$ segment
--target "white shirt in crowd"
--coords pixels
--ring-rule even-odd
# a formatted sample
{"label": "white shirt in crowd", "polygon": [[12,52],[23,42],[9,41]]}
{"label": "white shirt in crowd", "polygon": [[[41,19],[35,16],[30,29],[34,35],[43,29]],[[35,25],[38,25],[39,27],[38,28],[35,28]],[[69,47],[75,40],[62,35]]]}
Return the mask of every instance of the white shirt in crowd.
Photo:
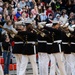
{"label": "white shirt in crowd", "polygon": [[68,22],[68,18],[64,16],[65,17],[61,16],[59,20],[59,22],[63,25]]}
{"label": "white shirt in crowd", "polygon": [[26,5],[25,1],[24,3],[20,1],[19,4],[20,4],[20,8],[22,8],[26,6]]}

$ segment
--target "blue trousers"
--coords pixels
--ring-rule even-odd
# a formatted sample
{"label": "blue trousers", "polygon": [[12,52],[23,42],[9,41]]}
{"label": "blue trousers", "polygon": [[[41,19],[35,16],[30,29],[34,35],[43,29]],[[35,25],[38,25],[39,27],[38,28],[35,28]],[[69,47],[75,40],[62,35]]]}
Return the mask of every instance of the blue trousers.
{"label": "blue trousers", "polygon": [[5,51],[3,51],[4,64],[4,74],[9,74],[9,66],[10,62],[11,52]]}

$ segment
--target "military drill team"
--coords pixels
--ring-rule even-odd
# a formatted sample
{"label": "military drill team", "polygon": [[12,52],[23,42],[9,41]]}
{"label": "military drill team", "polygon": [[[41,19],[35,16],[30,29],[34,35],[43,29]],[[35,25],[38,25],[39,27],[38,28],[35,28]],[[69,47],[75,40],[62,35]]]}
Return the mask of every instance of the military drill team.
{"label": "military drill team", "polygon": [[[37,27],[38,28],[34,28],[32,24],[30,23],[25,23],[25,25],[21,24],[19,25],[18,23],[16,26],[16,28],[15,28],[11,26],[10,25],[11,25],[11,21],[8,21],[7,23],[8,25],[3,25],[5,26],[1,27],[3,29],[1,34],[0,41],[1,39],[0,50],[0,54],[1,56],[3,51],[3,56],[5,61],[4,68],[4,74],[1,75],[9,75],[9,71],[8,69],[10,62],[10,54],[13,53],[15,55],[17,67],[17,75],[26,75],[26,70],[29,59],[30,60],[32,67],[33,71],[33,75],[75,75],[75,60],[74,62],[75,58],[75,31],[73,27],[69,26],[69,24],[67,23],[62,26],[60,25],[62,24],[56,23],[52,23],[52,26],[42,25],[40,22]],[[37,66],[36,59],[36,54],[38,54],[38,64]],[[49,68],[48,64],[49,64],[50,61],[50,69],[47,68]],[[7,71],[5,70],[7,67]],[[2,72],[3,74],[3,71]]]}

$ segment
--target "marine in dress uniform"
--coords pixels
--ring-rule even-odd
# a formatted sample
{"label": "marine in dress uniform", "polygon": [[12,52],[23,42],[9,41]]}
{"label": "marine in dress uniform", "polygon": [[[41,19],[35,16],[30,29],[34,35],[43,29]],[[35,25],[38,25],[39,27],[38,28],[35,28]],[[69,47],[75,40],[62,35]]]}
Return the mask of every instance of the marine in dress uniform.
{"label": "marine in dress uniform", "polygon": [[19,75],[24,75],[25,74],[28,61],[29,58],[33,69],[33,75],[38,75],[38,70],[36,60],[36,55],[37,51],[36,50],[36,45],[35,47],[36,43],[34,42],[37,42],[37,34],[34,32],[30,23],[27,23],[26,26],[26,30],[27,31],[20,33],[24,35],[24,42],[22,54],[22,61],[21,59],[22,62],[21,63]]}
{"label": "marine in dress uniform", "polygon": [[69,71],[72,71],[68,69],[70,69],[70,63],[69,65],[70,61],[71,49],[70,37],[67,36],[65,32],[62,32],[62,50],[64,50],[65,60],[65,65],[67,74],[70,75],[72,73]]}
{"label": "marine in dress uniform", "polygon": [[[38,60],[39,64],[39,74],[42,75],[48,75],[48,65],[49,61],[48,56],[47,52],[48,54],[47,45],[47,37],[46,32],[48,32],[44,29],[41,29],[41,32],[43,33],[38,34],[38,52],[39,62]],[[43,36],[43,34],[44,34],[44,35]]]}
{"label": "marine in dress uniform", "polygon": [[[60,72],[61,75],[67,75],[65,70],[65,66],[63,60],[63,53],[61,49],[61,40],[62,42],[61,34],[61,30],[57,29],[59,28],[59,24],[55,23],[54,22],[52,27],[53,28],[44,26],[44,28],[53,33],[53,41],[51,53],[53,53],[53,54],[55,57],[56,61],[57,61]],[[62,66],[61,67],[61,65],[62,65]]]}
{"label": "marine in dress uniform", "polygon": [[[74,47],[72,46],[74,46],[73,39],[74,39],[72,34],[70,33],[74,32],[74,29],[72,28],[68,25],[62,33],[62,50],[64,50],[65,60],[65,64],[67,75],[71,75],[72,74],[73,75],[74,73],[73,69],[74,67],[72,58],[73,58],[72,54],[70,53],[72,52]],[[72,43],[71,44],[71,42],[72,42]]]}
{"label": "marine in dress uniform", "polygon": [[59,70],[57,64],[56,66],[56,61],[54,56],[53,53],[50,52],[54,49],[52,49],[53,39],[52,40],[53,36],[52,32],[48,31],[47,31],[46,35],[47,33],[47,47],[48,53],[49,61],[51,65],[50,66],[50,75],[55,75],[55,74],[59,75]]}
{"label": "marine in dress uniform", "polygon": [[[22,37],[23,38],[21,34],[20,35],[18,31],[17,35],[20,36],[18,37],[15,36],[12,40],[12,52],[15,56],[16,58],[17,70],[17,75],[19,74],[21,62],[22,57],[23,45],[23,40],[19,38],[20,37]],[[21,30],[20,32],[22,32]]]}
{"label": "marine in dress uniform", "polygon": [[69,65],[71,70],[71,74],[74,75],[75,73],[75,69],[74,71],[75,67],[75,29],[72,33],[71,31],[70,41],[71,43],[70,47],[71,45],[71,52],[70,57],[70,61]]}

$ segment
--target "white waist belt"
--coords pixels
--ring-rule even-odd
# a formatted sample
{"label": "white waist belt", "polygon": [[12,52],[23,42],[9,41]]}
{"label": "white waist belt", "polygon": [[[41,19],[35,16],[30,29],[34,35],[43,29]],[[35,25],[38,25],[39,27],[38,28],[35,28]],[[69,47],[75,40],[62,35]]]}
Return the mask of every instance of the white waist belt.
{"label": "white waist belt", "polygon": [[52,45],[52,43],[47,43],[48,45]]}
{"label": "white waist belt", "polygon": [[37,41],[40,43],[47,43],[47,41]]}
{"label": "white waist belt", "polygon": [[15,44],[23,44],[23,42],[15,42]]}
{"label": "white waist belt", "polygon": [[62,42],[62,44],[68,44],[68,42]]}
{"label": "white waist belt", "polygon": [[63,41],[61,40],[56,40],[58,41],[54,41],[54,43],[61,43]]}
{"label": "white waist belt", "polygon": [[71,42],[71,44],[75,44],[74,42]]}
{"label": "white waist belt", "polygon": [[29,42],[26,43],[28,44],[35,44],[35,42],[31,41]]}
{"label": "white waist belt", "polygon": [[27,44],[33,44],[34,46],[34,52],[36,55],[36,48],[35,43],[37,42],[31,41],[30,42],[28,41],[24,43]]}

